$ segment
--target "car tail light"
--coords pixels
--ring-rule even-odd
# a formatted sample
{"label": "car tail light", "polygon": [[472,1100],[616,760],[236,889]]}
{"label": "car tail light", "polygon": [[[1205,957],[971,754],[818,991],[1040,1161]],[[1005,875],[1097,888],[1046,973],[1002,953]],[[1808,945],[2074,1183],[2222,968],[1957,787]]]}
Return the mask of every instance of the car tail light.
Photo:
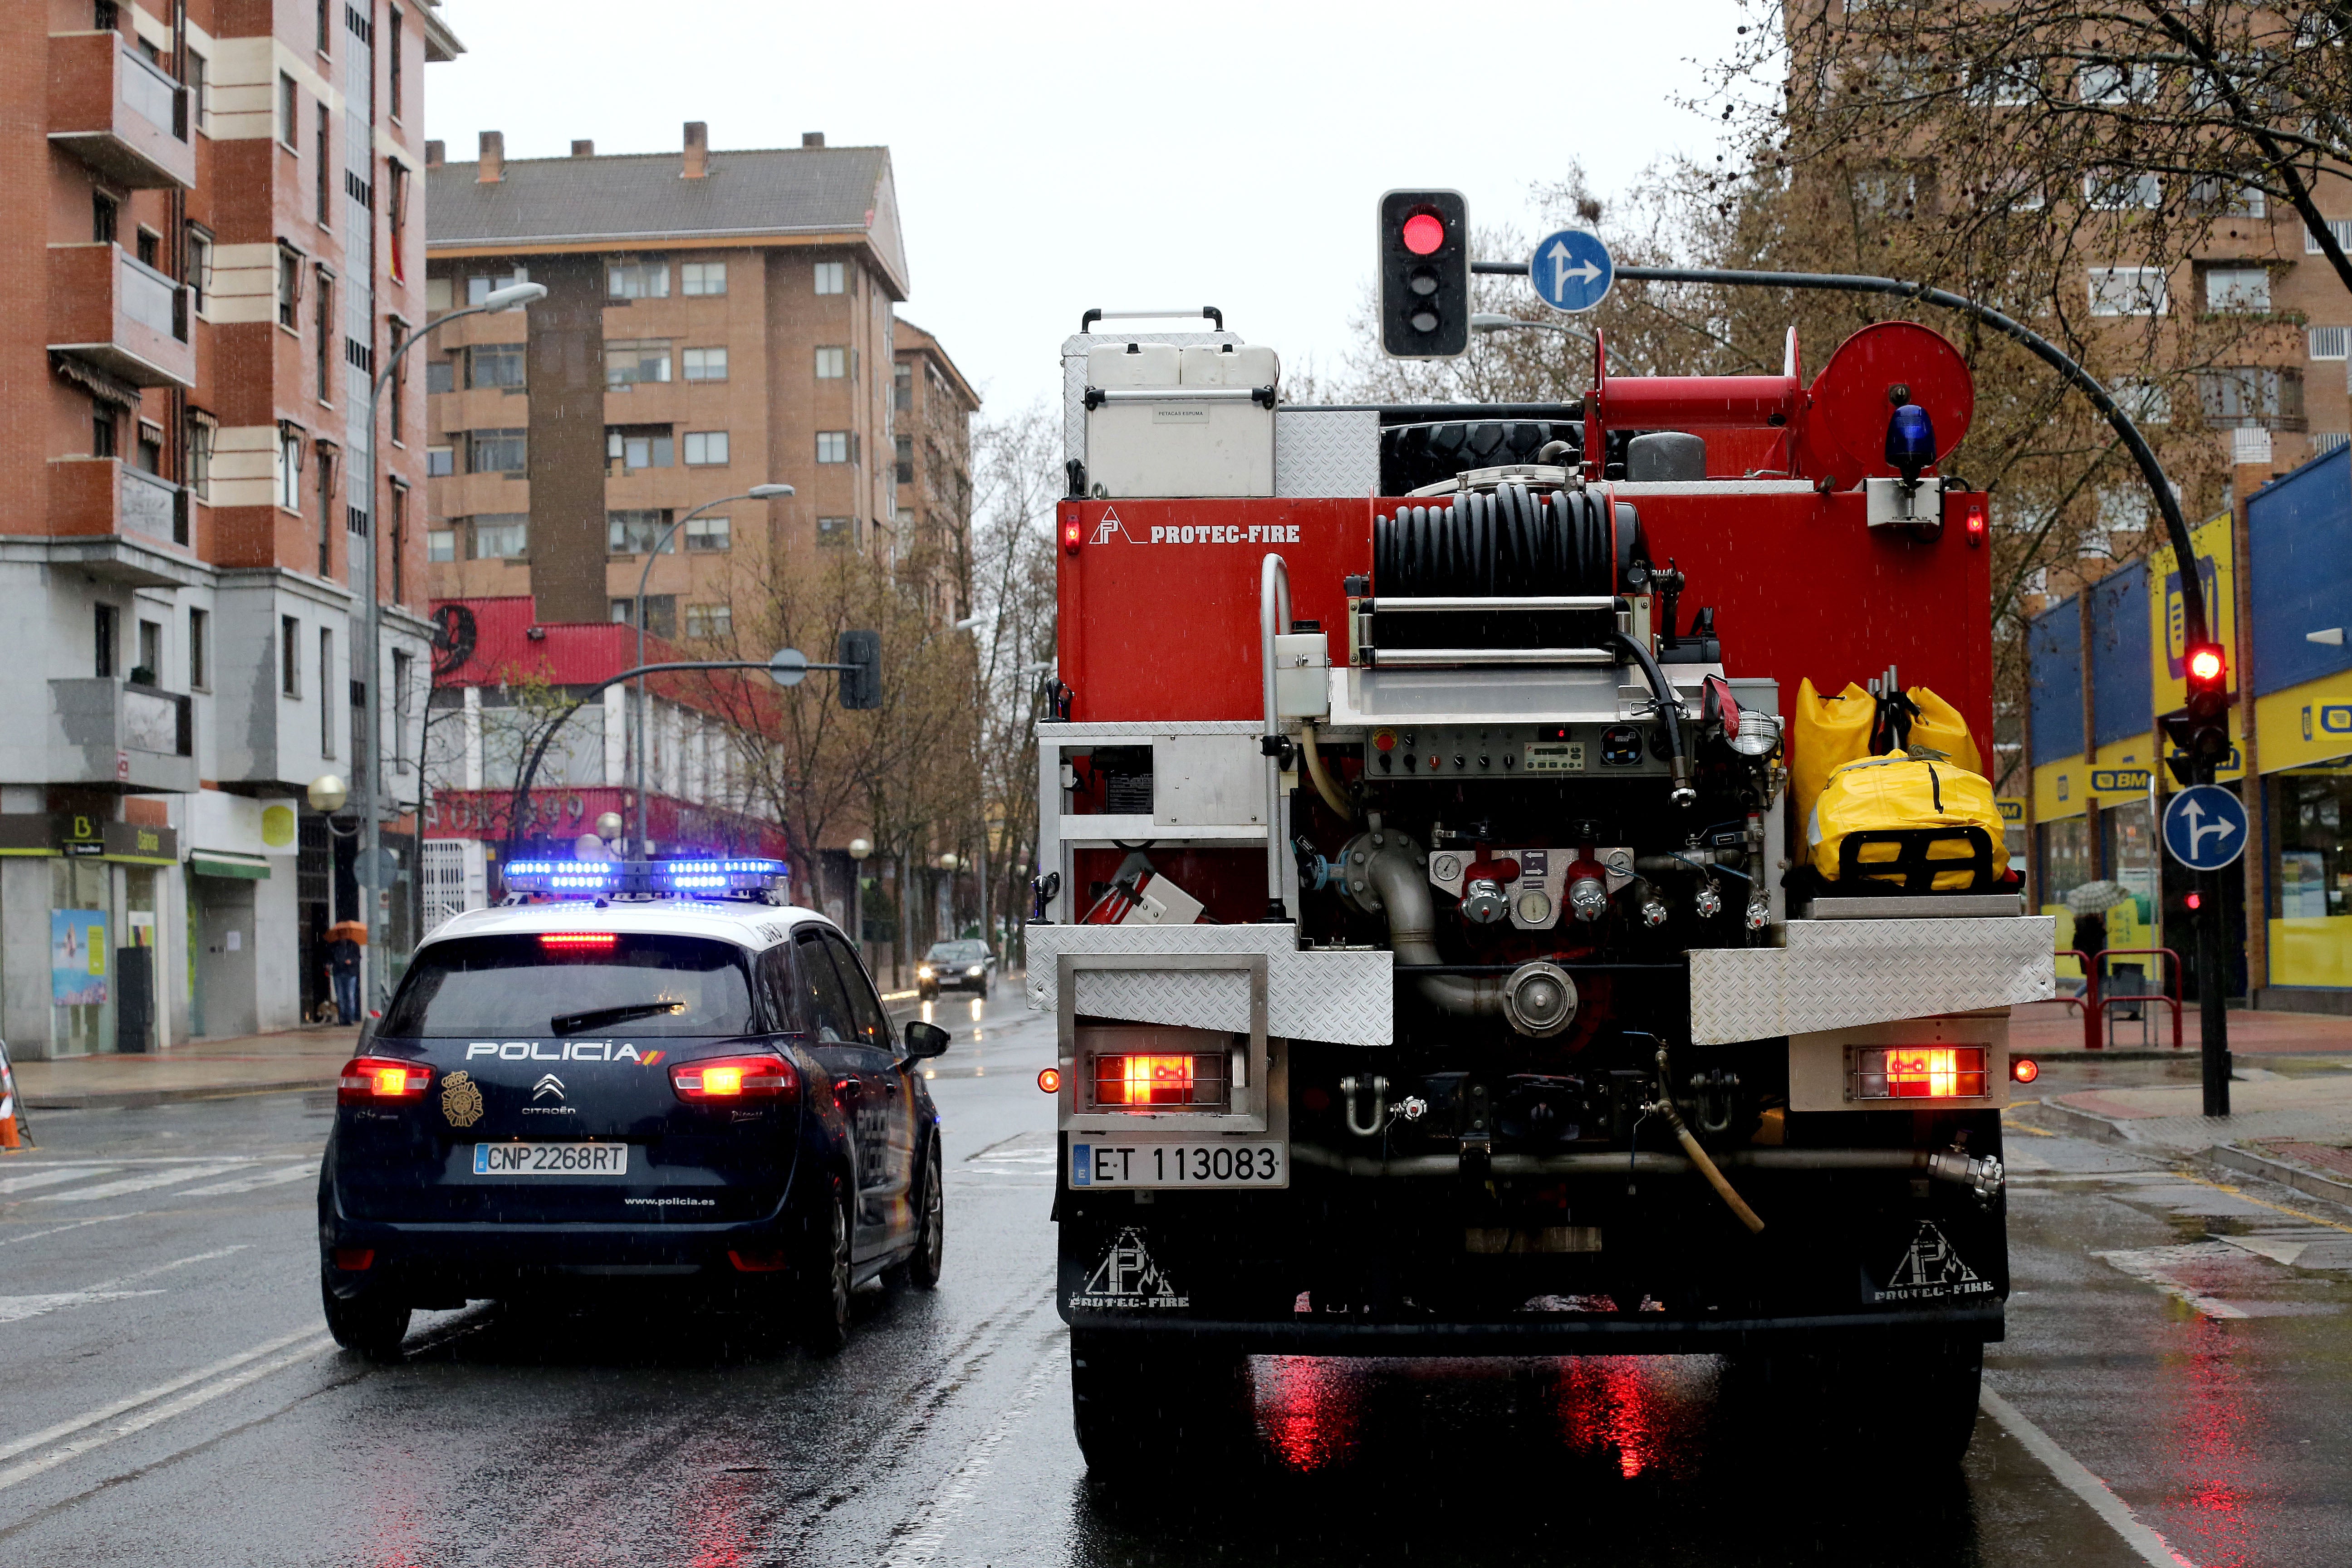
{"label": "car tail light", "polygon": [[782,1272],[787,1266],[786,1255],[781,1250],[764,1251],[748,1251],[730,1249],[728,1256],[731,1265],[738,1272],[751,1273]]}
{"label": "car tail light", "polygon": [[791,1064],[773,1055],[709,1058],[678,1064],[669,1069],[674,1089],[681,1100],[693,1102],[788,1098],[797,1093],[798,1077]]}
{"label": "car tail light", "polygon": [[2038,1079],[2040,1069],[2037,1062],[2027,1057],[2012,1058],[2011,1068],[2011,1075],[2013,1080],[2021,1084],[2031,1084]]}
{"label": "car tail light", "polygon": [[337,1269],[349,1272],[365,1271],[372,1268],[375,1254],[373,1248],[335,1248],[332,1254],[333,1265]]}
{"label": "car tail light", "polygon": [[1097,1054],[1092,1062],[1093,1101],[1099,1108],[1139,1110],[1177,1107],[1222,1108],[1227,1102],[1226,1058],[1223,1053],[1135,1054]]}
{"label": "car tail light", "polygon": [[431,1079],[431,1068],[421,1064],[389,1058],[357,1057],[344,1066],[338,1079],[338,1103],[346,1105],[394,1103],[421,1099]]}
{"label": "car tail light", "polygon": [[543,947],[559,950],[608,949],[617,945],[617,933],[607,931],[552,931],[541,933],[540,939]]}
{"label": "car tail light", "polygon": [[1854,1053],[1853,1097],[1857,1100],[1892,1100],[1979,1098],[1988,1094],[1985,1048],[1981,1047],[1893,1047],[1861,1048]]}

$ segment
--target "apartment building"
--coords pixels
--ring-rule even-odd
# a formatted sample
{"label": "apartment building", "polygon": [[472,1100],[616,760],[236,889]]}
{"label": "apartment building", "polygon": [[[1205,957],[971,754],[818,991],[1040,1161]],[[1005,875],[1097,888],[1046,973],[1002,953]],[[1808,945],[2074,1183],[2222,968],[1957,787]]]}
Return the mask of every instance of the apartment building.
{"label": "apartment building", "polygon": [[[433,595],[478,618],[528,606],[539,640],[515,644],[512,661],[450,672],[435,700],[464,734],[497,733],[500,716],[464,716],[508,699],[499,677],[552,679],[551,648],[566,642],[562,685],[586,685],[627,667],[634,639],[574,636],[587,623],[630,625],[642,580],[648,637],[693,647],[732,636],[736,605],[762,593],[772,573],[853,551],[935,577],[936,609],[959,614],[970,505],[968,420],[979,400],[934,337],[894,320],[909,285],[887,149],[829,147],[814,132],[797,148],[714,152],[703,122],[689,122],[677,152],[601,156],[583,140],[565,158],[507,159],[501,132],[481,132],[475,160],[453,163],[428,142],[427,304],[438,315],[521,279],[551,290],[529,313],[457,321],[427,346],[427,546]],[[740,836],[724,766],[710,757],[709,715],[657,693],[647,734],[648,816],[656,847],[711,847]],[[634,813],[635,740],[615,699],[582,719],[584,747],[525,809],[534,847],[565,849],[583,830],[570,806],[582,789],[618,788],[625,817]],[[453,750],[432,854],[451,892],[484,885],[505,829],[512,763],[457,766]],[[788,500],[728,500],[766,482],[793,485]]]}
{"label": "apartment building", "polygon": [[[9,257],[0,324],[0,602],[19,677],[0,686],[0,1026],[19,1058],[130,1048],[293,1026],[325,988],[314,938],[333,919],[362,916],[349,849],[371,776],[384,801],[415,805],[429,626],[423,617],[425,448],[422,388],[396,388],[380,430],[367,428],[368,384],[379,357],[423,321],[423,67],[460,50],[427,0],[22,0],[0,19],[0,91],[15,110],[0,140],[0,246]],[[370,671],[352,663],[372,586],[385,605],[383,767],[373,766],[352,716]],[[349,782],[352,804],[333,819],[310,809],[304,792],[325,775]],[[414,819],[400,819],[386,841],[414,854]],[[362,479],[374,444],[383,481],[372,497]]]}

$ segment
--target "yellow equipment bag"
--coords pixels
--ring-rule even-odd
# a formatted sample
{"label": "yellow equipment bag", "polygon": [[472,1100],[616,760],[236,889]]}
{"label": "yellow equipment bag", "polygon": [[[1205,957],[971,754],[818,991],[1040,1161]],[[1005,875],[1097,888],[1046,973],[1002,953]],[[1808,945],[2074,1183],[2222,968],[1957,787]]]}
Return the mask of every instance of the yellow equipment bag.
{"label": "yellow equipment bag", "polygon": [[2005,834],[1990,783],[1982,775],[1942,763],[1901,754],[1850,762],[1831,775],[1808,819],[1807,835],[1814,871],[1830,883],[1883,883],[1890,892],[1963,891],[1990,888],[2006,870]]}
{"label": "yellow equipment bag", "polygon": [[1809,820],[1815,803],[1832,773],[1844,764],[1868,756],[1878,700],[1858,685],[1849,683],[1842,693],[1828,697],[1820,695],[1809,678],[1801,679],[1794,713],[1790,743],[1790,789],[1799,821]]}
{"label": "yellow equipment bag", "polygon": [[1979,751],[1963,719],[1953,706],[1925,687],[1913,687],[1906,693],[1917,710],[1908,728],[1907,746],[1929,748],[1944,752],[1955,765],[1973,773],[1984,773]]}

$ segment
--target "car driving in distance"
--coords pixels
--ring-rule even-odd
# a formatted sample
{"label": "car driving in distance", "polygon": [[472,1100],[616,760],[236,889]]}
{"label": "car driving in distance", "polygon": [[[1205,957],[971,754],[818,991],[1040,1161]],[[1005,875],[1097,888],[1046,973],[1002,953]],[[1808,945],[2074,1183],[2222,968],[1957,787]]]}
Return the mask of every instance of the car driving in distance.
{"label": "car driving in distance", "polygon": [[770,901],[785,868],[767,860],[519,863],[506,868],[508,889],[560,894],[455,916],[420,944],[374,1036],[342,1072],[318,1194],[322,1296],[335,1340],[376,1358],[396,1358],[413,1310],[525,1298],[565,1304],[593,1291],[632,1288],[751,1309],[818,1354],[837,1351],[848,1331],[850,1290],[876,1276],[929,1289],[941,1270],[944,1224],[938,1115],[916,1064],[946,1049],[947,1032],[918,1021],[894,1040],[876,988],[851,944],[824,914]]}
{"label": "car driving in distance", "polygon": [[924,1000],[935,999],[944,989],[968,990],[985,997],[992,993],[995,960],[986,942],[975,939],[936,942],[918,964],[916,973],[918,995]]}

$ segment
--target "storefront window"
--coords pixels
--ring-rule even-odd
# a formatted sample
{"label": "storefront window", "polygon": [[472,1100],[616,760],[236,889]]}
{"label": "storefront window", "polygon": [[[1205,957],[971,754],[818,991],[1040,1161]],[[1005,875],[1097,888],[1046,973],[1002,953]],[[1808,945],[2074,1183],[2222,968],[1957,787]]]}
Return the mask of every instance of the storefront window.
{"label": "storefront window", "polygon": [[[2072,934],[2073,916],[2064,902],[2066,895],[2089,879],[2085,822],[2081,816],[2037,825],[2036,831],[2040,840],[2041,885],[2037,894],[2041,912],[2056,916],[2056,948],[2063,953],[2074,945]],[[2081,978],[2080,962],[2062,956],[2057,961],[2057,972],[2062,977]]]}
{"label": "storefront window", "polygon": [[2144,802],[2103,808],[2100,815],[2107,876],[2133,892],[2132,901],[2114,906],[2106,911],[2108,947],[2119,949],[2156,946],[2153,925],[2159,891],[2157,880],[2158,868],[2149,827],[2148,807]]}
{"label": "storefront window", "polygon": [[2352,843],[2347,843],[2347,824],[2352,817],[2352,778],[2334,772],[2287,774],[2278,779],[2279,858],[2272,881],[2271,973],[2273,983],[2283,985],[2352,986],[2352,908],[2347,908],[2347,892],[2352,892]]}
{"label": "storefront window", "polygon": [[113,1050],[111,994],[114,962],[113,867],[92,858],[60,857],[51,860],[52,877],[49,935],[52,1004],[56,1016],[52,1047],[59,1056]]}

